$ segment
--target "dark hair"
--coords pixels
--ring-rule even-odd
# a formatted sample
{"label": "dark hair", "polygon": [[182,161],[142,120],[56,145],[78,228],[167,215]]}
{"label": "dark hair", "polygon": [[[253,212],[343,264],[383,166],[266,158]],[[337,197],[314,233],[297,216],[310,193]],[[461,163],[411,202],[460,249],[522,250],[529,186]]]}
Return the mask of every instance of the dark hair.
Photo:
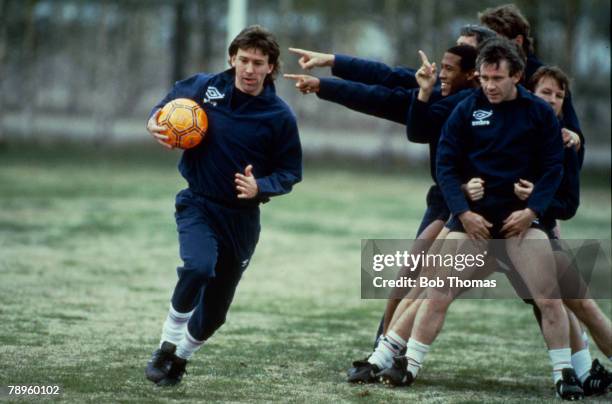
{"label": "dark hair", "polygon": [[281,63],[279,57],[281,51],[274,35],[259,25],[251,25],[240,32],[232,41],[228,49],[229,58],[236,55],[239,49],[245,50],[254,49],[260,50],[263,54],[268,56],[268,63],[274,65],[272,72],[266,76],[266,83],[273,82],[280,69]]}
{"label": "dark hair", "polygon": [[533,53],[533,39],[530,35],[530,24],[520,11],[516,5],[512,4],[507,4],[493,8],[489,8],[477,14],[481,23],[498,33],[510,39],[514,39],[519,35],[523,35],[523,43],[522,48],[526,54]]}
{"label": "dark hair", "polygon": [[460,57],[461,58],[460,65],[461,71],[464,72],[475,69],[475,64],[477,56],[477,51],[474,47],[467,45],[456,45],[446,50],[446,52],[451,53]]}
{"label": "dark hair", "polygon": [[493,64],[499,67],[500,63],[504,60],[508,62],[510,76],[523,72],[525,67],[525,61],[521,54],[520,48],[515,42],[503,37],[496,37],[488,40],[481,44],[476,62],[477,69],[480,70],[481,64]]}
{"label": "dark hair", "polygon": [[461,27],[460,32],[460,36],[475,37],[477,45],[485,40],[496,36],[497,34],[496,32],[486,27],[480,25],[472,24],[468,24]]}
{"label": "dark hair", "polygon": [[549,77],[555,80],[562,89],[567,92],[569,89],[569,78],[563,70],[556,66],[540,66],[536,71],[531,77],[528,84],[530,90],[534,92],[540,80],[545,77]]}

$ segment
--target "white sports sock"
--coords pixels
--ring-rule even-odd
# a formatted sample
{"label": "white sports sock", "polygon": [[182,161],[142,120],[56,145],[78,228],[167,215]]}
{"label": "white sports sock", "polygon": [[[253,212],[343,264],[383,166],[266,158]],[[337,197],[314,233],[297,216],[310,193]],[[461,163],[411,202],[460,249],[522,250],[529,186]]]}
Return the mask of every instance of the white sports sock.
{"label": "white sports sock", "polygon": [[399,347],[399,351],[403,350],[406,346],[407,341],[405,340],[395,332],[391,329],[386,335],[387,338],[390,342]]}
{"label": "white sports sock", "polygon": [[170,305],[168,314],[163,326],[160,342],[160,348],[163,341],[168,341],[178,346],[183,338],[188,322],[193,312],[193,311],[186,313],[181,313],[177,311]]}
{"label": "white sports sock", "polygon": [[553,381],[556,386],[556,382],[562,379],[562,369],[567,368],[572,368],[571,353],[571,348],[562,348],[558,349],[548,350],[548,352],[553,370]]}
{"label": "white sports sock", "polygon": [[589,375],[590,370],[591,366],[592,360],[590,353],[588,349],[584,349],[575,353],[571,357],[571,363],[579,379],[583,383]]}
{"label": "white sports sock", "polygon": [[178,346],[175,354],[179,357],[183,359],[188,359],[202,346],[205,341],[200,341],[196,339],[189,333],[188,329],[185,329],[184,337]]}
{"label": "white sports sock", "polygon": [[426,355],[430,349],[430,345],[424,344],[418,341],[411,337],[408,342],[407,347],[406,355],[408,362],[407,370],[411,373],[415,379],[421,367]]}
{"label": "white sports sock", "polygon": [[394,332],[389,332],[386,336],[381,339],[375,350],[368,359],[368,362],[379,367],[381,369],[385,369],[391,367],[393,358],[394,356],[398,355],[405,345],[405,341]]}

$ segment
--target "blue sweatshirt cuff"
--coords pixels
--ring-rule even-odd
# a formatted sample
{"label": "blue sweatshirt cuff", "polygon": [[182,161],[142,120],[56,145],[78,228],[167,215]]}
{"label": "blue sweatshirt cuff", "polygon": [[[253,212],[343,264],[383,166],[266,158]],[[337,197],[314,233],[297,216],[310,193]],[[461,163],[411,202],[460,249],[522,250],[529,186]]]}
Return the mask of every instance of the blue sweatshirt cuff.
{"label": "blue sweatshirt cuff", "polygon": [[334,54],[335,59],[334,60],[334,64],[331,69],[332,75],[339,77],[343,77],[346,73],[346,72],[350,70],[350,64],[353,58],[353,57],[347,55],[339,54]]}

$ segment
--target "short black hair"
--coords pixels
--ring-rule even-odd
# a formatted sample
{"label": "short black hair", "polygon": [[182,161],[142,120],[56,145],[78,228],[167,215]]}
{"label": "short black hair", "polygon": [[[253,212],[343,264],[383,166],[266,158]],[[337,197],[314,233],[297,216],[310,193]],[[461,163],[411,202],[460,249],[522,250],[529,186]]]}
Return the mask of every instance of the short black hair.
{"label": "short black hair", "polygon": [[475,69],[476,59],[478,54],[477,49],[473,47],[468,45],[456,45],[446,50],[446,52],[451,53],[460,57],[461,58],[460,67],[462,72],[467,72],[467,71]]}
{"label": "short black hair", "polygon": [[506,60],[508,64],[510,77],[518,73],[523,73],[525,66],[525,59],[517,43],[506,38],[498,36],[490,39],[481,44],[476,62],[476,66],[479,71],[482,64],[492,64],[499,67],[500,63],[504,60]]}
{"label": "short black hair", "polygon": [[484,26],[473,24],[468,24],[461,27],[460,32],[460,36],[475,37],[477,45],[486,40],[493,37],[497,36],[496,32]]}
{"label": "short black hair", "polygon": [[263,54],[268,56],[268,63],[274,65],[272,72],[266,76],[266,83],[273,82],[280,69],[280,49],[277,41],[274,35],[260,25],[251,25],[240,32],[232,41],[228,49],[228,53],[230,57],[236,55],[239,49],[245,50],[254,49],[260,50]]}

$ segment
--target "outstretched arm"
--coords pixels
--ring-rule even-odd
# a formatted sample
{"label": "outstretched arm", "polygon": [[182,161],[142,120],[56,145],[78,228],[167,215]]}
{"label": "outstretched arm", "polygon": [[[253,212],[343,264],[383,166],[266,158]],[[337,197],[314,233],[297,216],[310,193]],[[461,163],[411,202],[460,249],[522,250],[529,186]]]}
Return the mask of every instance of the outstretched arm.
{"label": "outstretched arm", "polygon": [[415,90],[408,90],[401,88],[390,89],[380,85],[367,85],[347,80],[341,80],[330,78],[324,78],[320,79],[312,76],[305,75],[285,74],[284,77],[295,80],[297,89],[304,94],[316,93],[319,98],[342,105],[359,112],[389,120],[401,124],[405,124],[405,119]]}
{"label": "outstretched arm", "polygon": [[334,65],[332,68],[332,74],[340,78],[366,84],[371,84],[380,85],[389,88],[402,87],[408,89],[419,87],[416,78],[416,70],[411,68],[401,67],[397,67],[393,68],[383,63],[354,57],[340,54],[336,54]]}
{"label": "outstretched arm", "polygon": [[303,69],[308,70],[318,67],[331,67],[333,75],[343,79],[366,84],[381,85],[388,88],[402,87],[405,88],[416,88],[418,85],[415,78],[416,70],[402,67],[393,68],[383,63],[340,54],[331,54],[296,48],[289,48],[289,51],[299,56],[298,62]]}

